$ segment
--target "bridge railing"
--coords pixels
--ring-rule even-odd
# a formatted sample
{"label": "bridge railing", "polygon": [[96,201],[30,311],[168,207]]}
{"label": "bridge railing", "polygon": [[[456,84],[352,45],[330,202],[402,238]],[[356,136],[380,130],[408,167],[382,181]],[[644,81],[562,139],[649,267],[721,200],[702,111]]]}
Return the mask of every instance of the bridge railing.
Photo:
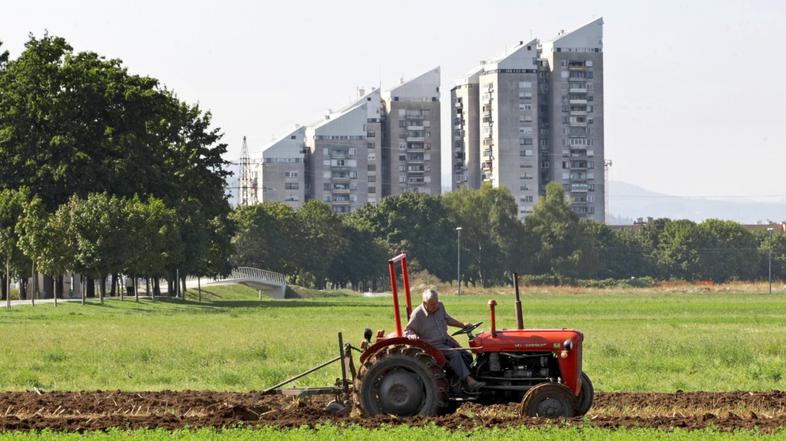
{"label": "bridge railing", "polygon": [[286,284],[285,276],[281,273],[274,272],[251,267],[235,267],[232,271],[228,279],[244,279],[257,280],[263,282],[284,285]]}

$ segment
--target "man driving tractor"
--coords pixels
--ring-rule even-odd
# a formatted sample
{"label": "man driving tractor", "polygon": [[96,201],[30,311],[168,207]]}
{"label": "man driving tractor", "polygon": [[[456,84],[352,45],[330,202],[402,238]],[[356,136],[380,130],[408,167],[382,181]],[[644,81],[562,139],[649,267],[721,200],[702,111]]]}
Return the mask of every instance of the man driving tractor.
{"label": "man driving tractor", "polygon": [[412,340],[420,339],[430,344],[443,352],[452,369],[466,385],[467,390],[476,391],[486,384],[475,379],[470,375],[468,363],[459,351],[445,351],[448,349],[461,347],[457,341],[450,336],[447,331],[447,326],[465,328],[467,325],[451,317],[446,311],[444,306],[439,300],[437,291],[428,288],[422,295],[422,304],[415,308],[412,312],[404,333],[406,337]]}

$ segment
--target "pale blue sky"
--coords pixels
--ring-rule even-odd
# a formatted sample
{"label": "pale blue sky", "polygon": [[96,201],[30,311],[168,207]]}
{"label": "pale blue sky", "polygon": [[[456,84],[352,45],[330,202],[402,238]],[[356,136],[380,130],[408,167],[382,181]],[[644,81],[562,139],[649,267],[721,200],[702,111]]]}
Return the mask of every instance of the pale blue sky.
{"label": "pale blue sky", "polygon": [[358,87],[394,86],[400,77],[410,78],[439,64],[442,68],[443,120],[447,121],[449,91],[456,79],[482,59],[493,58],[523,39],[553,37],[560,29],[571,30],[595,18],[604,16],[606,157],[612,160],[611,179],[630,182],[659,192],[682,195],[761,195],[785,193],[786,137],[784,127],[786,92],[784,45],[786,41],[786,2],[780,1],[453,1],[287,1],[274,3],[182,1],[27,1],[0,3],[0,41],[16,58],[31,31],[40,37],[44,30],[66,38],[77,50],[90,50],[123,60],[131,72],[157,77],[186,101],[197,102],[213,112],[215,124],[223,128],[231,159],[238,157],[242,136],[247,135],[252,153],[258,155],[261,146],[294,126],[318,120],[328,108],[338,109],[349,102]]}

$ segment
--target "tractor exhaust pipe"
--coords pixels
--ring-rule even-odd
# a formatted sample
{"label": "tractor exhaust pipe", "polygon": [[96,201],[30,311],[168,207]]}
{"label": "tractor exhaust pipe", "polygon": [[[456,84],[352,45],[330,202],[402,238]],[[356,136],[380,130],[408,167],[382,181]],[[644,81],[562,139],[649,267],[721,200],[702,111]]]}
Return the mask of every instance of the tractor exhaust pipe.
{"label": "tractor exhaust pipe", "polygon": [[491,329],[490,333],[492,338],[497,338],[496,326],[496,322],[495,309],[497,302],[493,299],[488,301],[488,305],[490,309],[490,323]]}
{"label": "tractor exhaust pipe", "polygon": [[515,296],[515,313],[516,317],[517,329],[524,329],[523,315],[520,297],[519,282],[519,277],[518,273],[513,273],[514,278]]}

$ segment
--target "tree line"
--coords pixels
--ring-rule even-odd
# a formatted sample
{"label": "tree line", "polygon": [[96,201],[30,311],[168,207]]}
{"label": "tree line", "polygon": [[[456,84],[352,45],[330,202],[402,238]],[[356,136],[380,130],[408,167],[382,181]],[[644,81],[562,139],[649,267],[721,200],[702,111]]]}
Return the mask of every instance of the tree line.
{"label": "tree line", "polygon": [[[510,283],[513,271],[549,283],[574,282],[581,279],[621,279],[638,278],[726,281],[767,278],[768,253],[772,251],[773,277],[786,276],[786,237],[780,232],[752,231],[733,221],[712,220],[696,223],[686,220],[657,219],[636,229],[617,229],[592,221],[579,219],[573,212],[560,185],[552,183],[524,221],[518,221],[516,203],[509,191],[485,185],[478,190],[465,189],[439,196],[412,193],[386,198],[376,205],[368,205],[356,212],[340,216],[332,213],[327,204],[312,200],[297,212],[282,204],[266,204],[236,209],[231,215],[234,226],[232,261],[237,265],[260,266],[287,274],[292,282],[316,286],[351,286],[361,290],[385,283],[387,257],[406,251],[412,259],[410,267],[416,271],[426,271],[444,281],[457,280],[457,253],[461,254],[461,279],[466,284],[489,286]],[[461,227],[460,251],[458,241],[456,227]]]}

